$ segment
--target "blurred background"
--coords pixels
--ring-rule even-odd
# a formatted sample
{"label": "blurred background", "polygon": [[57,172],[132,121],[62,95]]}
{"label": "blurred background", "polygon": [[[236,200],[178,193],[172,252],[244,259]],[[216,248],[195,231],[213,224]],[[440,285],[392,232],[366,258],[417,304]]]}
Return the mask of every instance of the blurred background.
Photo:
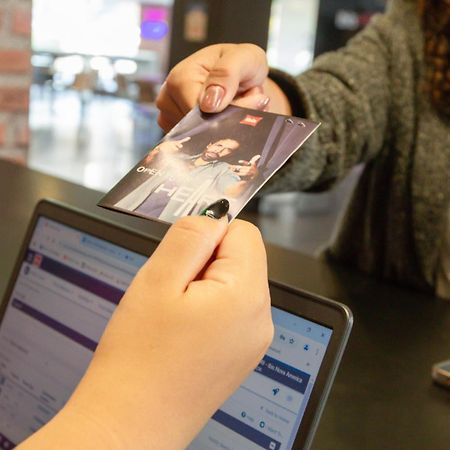
{"label": "blurred background", "polygon": [[[295,75],[307,69],[318,54],[338,48],[368,23],[372,15],[385,9],[383,0],[94,0],[3,0],[0,9],[0,157],[11,159],[35,169],[102,191],[109,189],[163,136],[156,122],[157,112],[154,101],[161,84],[171,67],[191,53],[209,44],[220,42],[253,42],[266,49],[270,65]],[[251,204],[248,210],[260,210],[259,224],[266,238],[280,245],[312,254],[328,241],[351,192],[359,173],[358,167],[333,191],[321,194],[306,194],[294,193],[271,195]]]}

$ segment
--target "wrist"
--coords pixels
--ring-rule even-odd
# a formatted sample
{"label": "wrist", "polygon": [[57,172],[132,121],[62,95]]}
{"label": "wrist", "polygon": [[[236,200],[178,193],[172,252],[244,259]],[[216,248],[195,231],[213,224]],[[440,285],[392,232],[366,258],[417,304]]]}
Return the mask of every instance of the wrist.
{"label": "wrist", "polygon": [[289,114],[298,117],[308,118],[307,108],[306,107],[304,94],[300,87],[297,79],[293,76],[281,70],[277,69],[271,68],[269,72],[269,78],[277,88],[274,88],[282,91],[285,98],[288,101],[291,112]]}
{"label": "wrist", "polygon": [[280,114],[288,115],[292,115],[292,109],[288,98],[284,92],[278,84],[270,78],[267,78],[264,84],[264,91],[266,95],[270,98],[269,109],[272,113],[273,112]]}

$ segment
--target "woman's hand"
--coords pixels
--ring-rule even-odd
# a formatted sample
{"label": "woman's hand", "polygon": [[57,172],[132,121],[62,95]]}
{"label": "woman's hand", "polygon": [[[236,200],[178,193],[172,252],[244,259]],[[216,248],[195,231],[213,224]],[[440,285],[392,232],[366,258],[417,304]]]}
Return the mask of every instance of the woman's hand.
{"label": "woman's hand", "polygon": [[219,112],[231,103],[244,107],[281,113],[290,114],[290,108],[289,103],[284,94],[274,82],[267,78],[268,66],[264,51],[256,45],[250,44],[217,44],[202,49],[182,61],[171,70],[156,100],[156,104],[160,111],[157,123],[166,131],[170,130],[189,111],[198,103],[204,112]]}
{"label": "woman's hand", "polygon": [[[259,232],[253,225],[237,220],[228,227],[225,219],[218,221],[205,217],[187,217],[173,225],[151,258],[140,270],[121,301],[105,331],[86,374],[64,409],[42,432],[37,444],[45,444],[46,449],[92,448],[85,444],[89,438],[93,448],[123,449],[130,448],[166,450],[185,448],[215,411],[257,365],[272,340],[273,333],[264,246]],[[23,450],[34,448],[32,438],[23,446]],[[65,432],[57,442],[58,429]]]}

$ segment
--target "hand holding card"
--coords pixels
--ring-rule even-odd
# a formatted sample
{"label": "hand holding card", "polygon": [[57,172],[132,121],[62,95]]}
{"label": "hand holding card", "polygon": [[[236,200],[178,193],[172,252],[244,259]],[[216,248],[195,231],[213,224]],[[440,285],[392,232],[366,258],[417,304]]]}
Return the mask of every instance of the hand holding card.
{"label": "hand holding card", "polygon": [[318,124],[307,120],[230,106],[219,114],[205,114],[195,108],[140,162],[99,202],[100,206],[143,217],[173,223],[180,217],[199,214],[209,205],[222,198],[230,202],[230,218],[234,219],[241,209],[317,128]]}

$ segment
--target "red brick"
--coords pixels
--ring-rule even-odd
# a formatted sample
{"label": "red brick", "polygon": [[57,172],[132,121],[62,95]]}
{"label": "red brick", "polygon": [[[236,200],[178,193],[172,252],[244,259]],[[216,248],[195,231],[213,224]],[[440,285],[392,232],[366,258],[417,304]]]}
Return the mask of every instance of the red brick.
{"label": "red brick", "polygon": [[16,149],[10,150],[8,149],[4,150],[0,148],[0,159],[4,159],[17,164],[25,166],[27,161],[26,158],[26,153],[24,150],[20,150]]}
{"label": "red brick", "polygon": [[0,50],[0,72],[7,73],[26,73],[30,71],[31,64],[30,63],[31,53],[27,50],[9,50]]}
{"label": "red brick", "polygon": [[9,88],[0,88],[0,111],[15,112],[27,112],[29,105],[29,88],[11,87]]}
{"label": "red brick", "polygon": [[17,125],[15,136],[15,143],[16,147],[21,148],[27,148],[29,147],[30,139],[30,131],[28,125],[29,124],[22,124],[18,126]]}
{"label": "red brick", "polygon": [[4,146],[5,145],[6,137],[6,127],[5,123],[0,123],[0,146]]}
{"label": "red brick", "polygon": [[12,26],[11,28],[13,33],[16,34],[26,36],[31,36],[31,26],[32,20],[31,7],[31,3],[29,8],[17,8],[13,11],[12,18]]}

